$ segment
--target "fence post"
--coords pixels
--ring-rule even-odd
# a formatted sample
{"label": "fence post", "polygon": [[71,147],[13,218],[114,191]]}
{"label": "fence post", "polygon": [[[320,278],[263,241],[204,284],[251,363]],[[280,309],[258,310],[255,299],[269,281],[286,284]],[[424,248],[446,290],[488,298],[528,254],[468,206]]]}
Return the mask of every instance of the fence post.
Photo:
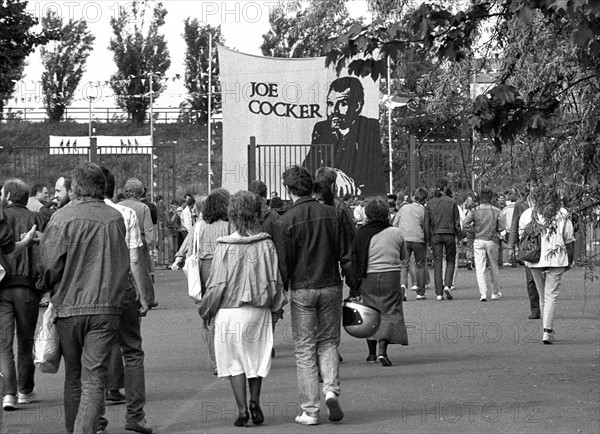
{"label": "fence post", "polygon": [[98,160],[97,143],[97,137],[90,137],[90,138],[89,161],[96,164],[99,164]]}
{"label": "fence post", "polygon": [[256,140],[255,136],[250,136],[250,142],[248,146],[248,187],[250,187],[250,183],[256,179]]}

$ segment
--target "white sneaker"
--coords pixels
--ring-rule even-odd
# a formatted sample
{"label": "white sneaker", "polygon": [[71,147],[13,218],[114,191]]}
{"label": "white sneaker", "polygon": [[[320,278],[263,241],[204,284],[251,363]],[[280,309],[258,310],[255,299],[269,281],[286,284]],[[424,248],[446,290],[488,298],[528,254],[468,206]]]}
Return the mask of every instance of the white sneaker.
{"label": "white sneaker", "polygon": [[28,394],[26,394],[18,393],[18,404],[28,404],[34,401],[35,400],[37,395],[35,389]]}
{"label": "white sneaker", "polygon": [[13,411],[17,409],[17,399],[15,395],[5,395],[3,399],[3,407],[4,411]]}
{"label": "white sneaker", "polygon": [[418,286],[417,285],[413,285],[411,288],[412,291],[416,291],[418,290]]}
{"label": "white sneaker", "polygon": [[543,343],[547,345],[552,345],[555,339],[554,331],[546,331],[546,328],[543,333]]}
{"label": "white sneaker", "polygon": [[318,416],[312,416],[305,412],[303,412],[303,413],[295,418],[295,422],[299,424],[308,425],[317,425],[318,423]]}
{"label": "white sneaker", "polygon": [[441,301],[443,300],[443,296],[442,295],[438,295],[437,297],[437,301]]}
{"label": "white sneaker", "polygon": [[487,297],[483,296],[480,297],[480,302],[485,302],[487,301]]}
{"label": "white sneaker", "polygon": [[444,294],[448,300],[452,300],[453,298],[452,292],[450,288],[447,286],[445,286],[443,291],[444,293]]}
{"label": "white sneaker", "polygon": [[342,420],[344,415],[342,410],[339,404],[338,398],[335,392],[329,391],[331,392],[327,392],[325,401],[328,411],[328,416],[329,420],[333,422],[337,422]]}
{"label": "white sneaker", "polygon": [[500,292],[496,293],[498,294],[492,294],[491,299],[494,300],[498,299],[502,297],[502,293]]}
{"label": "white sneaker", "polygon": [[418,300],[425,300],[426,298],[426,296],[424,295],[417,295],[416,298]]}

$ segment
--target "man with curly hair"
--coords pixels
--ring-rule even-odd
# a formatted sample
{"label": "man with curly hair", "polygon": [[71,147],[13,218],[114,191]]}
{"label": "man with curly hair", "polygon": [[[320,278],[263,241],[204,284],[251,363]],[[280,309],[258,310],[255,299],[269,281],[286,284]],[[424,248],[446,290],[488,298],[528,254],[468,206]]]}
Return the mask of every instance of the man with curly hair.
{"label": "man with curly hair", "polygon": [[339,268],[343,269],[347,285],[353,290],[357,285],[352,264],[351,251],[352,235],[346,228],[343,215],[333,207],[321,204],[312,197],[313,180],[309,171],[301,166],[292,166],[284,172],[282,178],[288,196],[292,198],[293,206],[277,220],[275,236],[279,259],[279,265],[285,289],[290,288],[292,329],[294,342],[300,403],[303,413],[294,419],[298,424],[317,425],[320,402],[318,373],[321,373],[330,421],[341,421],[344,415],[337,399],[340,393],[338,348],[340,340],[342,285]]}

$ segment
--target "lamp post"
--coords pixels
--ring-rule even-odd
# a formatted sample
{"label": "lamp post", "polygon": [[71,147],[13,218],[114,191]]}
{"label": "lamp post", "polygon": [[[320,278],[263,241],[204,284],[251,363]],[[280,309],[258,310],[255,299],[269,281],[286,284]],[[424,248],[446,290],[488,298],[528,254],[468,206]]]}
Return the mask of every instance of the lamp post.
{"label": "lamp post", "polygon": [[92,101],[96,98],[88,95],[89,101],[89,144],[88,161],[93,163],[97,163],[97,139],[94,137],[92,137],[93,132],[92,125]]}
{"label": "lamp post", "polygon": [[152,202],[154,199],[154,145],[153,147],[154,140],[154,136],[153,105],[153,79],[154,73],[150,72],[149,75],[149,85],[150,107],[150,143],[151,147],[150,170],[150,201]]}

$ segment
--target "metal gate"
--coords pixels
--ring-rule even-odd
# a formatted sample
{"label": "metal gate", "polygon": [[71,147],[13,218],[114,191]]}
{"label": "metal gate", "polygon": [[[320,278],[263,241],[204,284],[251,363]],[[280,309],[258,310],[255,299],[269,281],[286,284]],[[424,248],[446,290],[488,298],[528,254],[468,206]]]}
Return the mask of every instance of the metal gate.
{"label": "metal gate", "polygon": [[452,139],[444,140],[427,140],[420,142],[414,136],[410,136],[407,151],[407,157],[406,184],[410,193],[417,187],[433,188],[438,179],[445,178],[449,181],[449,188],[454,192],[471,191],[471,162],[472,158],[470,142]]}
{"label": "metal gate", "polygon": [[[150,200],[152,176],[154,180],[154,196],[162,195],[166,207],[176,196],[176,155],[174,146],[144,147],[139,146],[138,153],[123,153],[122,147],[102,147],[95,156],[94,162],[111,170],[116,179],[116,193],[120,192],[128,178],[139,178],[147,189]],[[31,185],[38,183],[45,183],[51,191],[59,177],[71,174],[77,166],[90,160],[90,147],[82,147],[78,149],[78,153],[51,155],[49,147],[18,146],[8,151],[0,151],[0,182],[12,178],[19,178]],[[164,230],[159,223],[159,248],[158,263],[162,265],[172,260],[171,256],[163,246],[165,237]]]}
{"label": "metal gate", "polygon": [[324,154],[328,155],[328,161],[333,161],[333,145],[325,144],[314,145],[308,144],[291,145],[283,144],[270,144],[268,145],[256,144],[255,137],[250,137],[250,143],[248,146],[248,182],[258,179],[264,182],[267,186],[269,192],[277,192],[283,199],[289,199],[286,195],[281,176],[284,170],[291,165],[302,165],[306,156],[311,148],[318,148]]}

